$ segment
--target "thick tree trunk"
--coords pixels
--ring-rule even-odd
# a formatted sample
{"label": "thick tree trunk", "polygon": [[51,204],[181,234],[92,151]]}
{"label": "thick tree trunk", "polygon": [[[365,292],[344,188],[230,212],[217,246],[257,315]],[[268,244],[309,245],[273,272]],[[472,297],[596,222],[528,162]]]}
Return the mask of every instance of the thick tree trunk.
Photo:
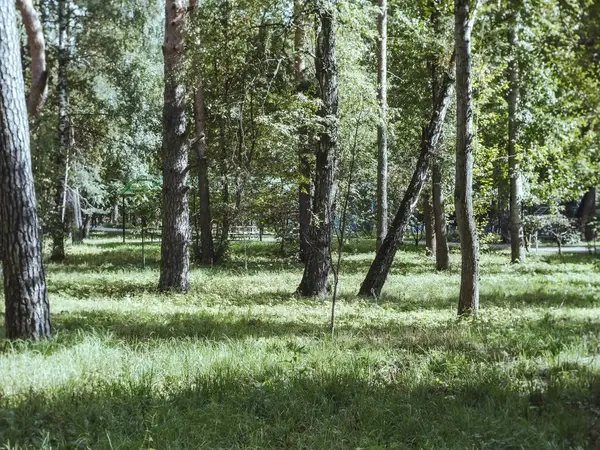
{"label": "thick tree trunk", "polygon": [[49,305],[42,261],[42,248],[40,238],[30,154],[30,141],[22,70],[20,62],[19,38],[14,1],[0,2],[0,243],[5,301],[5,334],[8,339],[41,339],[50,336],[51,330]]}
{"label": "thick tree trunk", "polygon": [[[453,79],[448,72],[444,77],[436,103],[429,123],[423,133],[419,158],[414,172],[393,222],[377,254],[359,291],[360,296],[379,296],[389,272],[399,245],[402,240],[407,226],[416,206],[422,190],[427,180],[430,161],[433,156],[442,133],[443,124],[450,101],[454,83]],[[452,72],[454,57],[452,58],[450,74]]]}
{"label": "thick tree trunk", "polygon": [[435,223],[431,196],[429,191],[425,190],[423,197],[424,214],[425,230],[425,241],[426,247],[429,253],[433,254],[436,250],[436,244]]}
{"label": "thick tree trunk", "polygon": [[212,229],[212,213],[210,203],[210,194],[208,174],[208,166],[206,152],[205,118],[204,105],[204,96],[202,84],[199,83],[195,92],[195,101],[196,139],[195,148],[197,156],[198,169],[199,212],[200,218],[201,264],[211,266],[214,262],[214,251]]}
{"label": "thick tree trunk", "polygon": [[[300,251],[300,260],[306,263],[310,249],[308,243],[311,215],[311,166],[310,162],[311,144],[307,127],[301,127],[300,132],[298,153],[299,157],[299,171],[300,179],[298,195],[298,212]],[[308,93],[308,84],[305,75],[305,60],[304,56],[307,50],[307,32],[306,13],[304,9],[306,5],[304,0],[294,0],[294,18],[296,22],[294,41],[295,59],[295,79],[297,92]]]}
{"label": "thick tree trunk", "polygon": [[447,230],[443,191],[443,175],[440,158],[435,156],[432,165],[432,192],[433,210],[435,230],[435,240],[436,248],[435,252],[436,260],[436,269],[440,271],[449,270],[449,252],[447,240]]}
{"label": "thick tree trunk", "polygon": [[69,113],[68,66],[70,57],[68,44],[69,38],[69,21],[68,0],[58,0],[59,39],[58,64],[58,123],[59,147],[55,156],[56,181],[55,208],[52,223],[52,245],[51,260],[59,262],[65,259],[65,218],[67,198],[67,190],[71,141],[71,133]]}
{"label": "thick tree trunk", "polygon": [[388,177],[388,151],[387,104],[387,0],[378,0],[379,9],[378,24],[378,32],[379,36],[378,45],[378,98],[380,111],[380,115],[378,127],[378,158],[377,181],[376,216],[376,248],[379,249],[387,233],[388,225],[388,197],[387,193]]}
{"label": "thick tree trunk", "polygon": [[479,304],[479,245],[473,209],[473,191],[472,187],[473,177],[473,141],[471,69],[471,38],[474,15],[474,11],[471,6],[472,0],[455,0],[455,49],[457,64],[456,70],[457,86],[457,137],[456,160],[455,197],[456,217],[459,231],[461,246],[461,284],[458,311],[459,315],[468,314],[477,315]]}
{"label": "thick tree trunk", "polygon": [[508,80],[509,84],[508,101],[508,112],[509,116],[508,131],[508,163],[510,183],[510,223],[511,245],[511,261],[515,263],[524,263],[526,256],[522,218],[523,190],[522,172],[520,165],[520,158],[517,151],[517,147],[519,136],[519,119],[520,85],[517,52],[518,37],[516,28],[518,23],[517,14],[513,12],[508,37],[511,53],[511,57],[508,63]]}
{"label": "thick tree trunk", "polygon": [[185,67],[184,60],[186,10],[182,0],[166,0],[166,8],[165,35],[163,47],[164,65],[164,96],[163,119],[162,168],[163,181],[162,200],[163,211],[162,224],[161,263],[159,286],[160,290],[171,290],[184,291],[189,288],[189,243],[190,237],[188,196],[188,155],[186,105],[186,92],[184,80]]}
{"label": "thick tree trunk", "polygon": [[331,248],[334,229],[334,217],[336,190],[336,179],[339,125],[338,98],[338,80],[335,35],[335,0],[319,2],[317,12],[321,26],[317,46],[317,75],[320,86],[322,104],[321,113],[324,129],[320,136],[316,153],[315,182],[315,190],[312,213],[313,217],[310,228],[309,243],[311,250],[308,255],[302,280],[298,288],[298,294],[305,296],[327,296],[330,290],[329,275],[331,268]]}
{"label": "thick tree trunk", "polygon": [[28,45],[31,58],[32,78],[31,88],[28,97],[28,112],[30,116],[36,116],[40,113],[45,101],[47,94],[47,76],[45,52],[45,42],[41,22],[34,8],[32,0],[17,0],[17,4],[20,11],[27,36]]}

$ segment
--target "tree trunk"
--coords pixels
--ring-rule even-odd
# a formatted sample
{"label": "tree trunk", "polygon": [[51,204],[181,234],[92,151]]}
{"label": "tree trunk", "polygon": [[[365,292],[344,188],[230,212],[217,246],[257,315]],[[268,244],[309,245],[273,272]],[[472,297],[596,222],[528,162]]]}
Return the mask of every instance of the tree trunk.
{"label": "tree trunk", "polygon": [[67,189],[71,140],[71,134],[69,112],[68,71],[68,66],[70,57],[68,44],[69,36],[69,21],[68,0],[58,0],[59,39],[58,64],[58,120],[59,148],[56,153],[55,159],[56,181],[56,189],[55,208],[52,223],[52,245],[51,260],[59,262],[65,259],[65,216],[67,197]]}
{"label": "tree trunk", "polygon": [[378,0],[379,9],[378,24],[378,32],[379,36],[378,45],[378,98],[380,111],[380,115],[378,127],[378,158],[377,181],[376,216],[376,249],[379,249],[387,233],[388,225],[388,197],[387,193],[388,175],[388,147],[387,110],[387,0]]}
{"label": "tree trunk", "polygon": [[432,165],[432,191],[433,209],[435,232],[435,240],[436,248],[435,252],[436,260],[436,270],[441,271],[448,270],[450,266],[449,261],[449,252],[447,240],[447,231],[446,218],[443,194],[443,175],[440,158],[435,156]]}
{"label": "tree trunk", "polygon": [[[298,150],[299,158],[299,171],[300,179],[298,195],[298,214],[300,249],[300,260],[306,263],[310,249],[308,243],[311,215],[311,169],[310,160],[311,146],[308,128],[304,126],[300,128],[299,146]],[[295,79],[297,92],[308,93],[308,84],[305,75],[305,62],[304,55],[307,50],[307,27],[304,9],[306,5],[304,0],[294,0],[294,16],[296,23],[294,40],[295,60]]]}
{"label": "tree trunk", "polygon": [[[438,142],[441,136],[445,116],[450,102],[454,81],[450,74],[446,73],[428,126],[424,129],[422,138],[419,158],[414,172],[393,222],[377,254],[359,291],[360,296],[379,296],[389,272],[399,245],[402,241],[406,228],[413,213],[424,186],[427,180],[430,161],[437,147]],[[452,57],[450,73],[453,68],[454,57]]]}
{"label": "tree trunk", "polygon": [[169,290],[186,291],[189,287],[189,243],[190,237],[188,196],[188,157],[186,105],[186,92],[184,80],[185,70],[184,58],[186,10],[182,0],[166,0],[166,8],[165,35],[163,47],[164,65],[164,97],[163,122],[162,167],[163,182],[162,199],[163,212],[162,223],[161,264],[159,286],[160,290]]}
{"label": "tree trunk", "polygon": [[201,264],[209,266],[213,265],[214,261],[214,251],[212,229],[212,213],[210,203],[210,194],[208,174],[208,166],[206,152],[205,118],[204,105],[204,96],[202,84],[198,83],[195,93],[196,144],[195,145],[198,163],[198,180],[200,227],[201,253]]}
{"label": "tree trunk", "polygon": [[436,243],[435,224],[432,204],[430,192],[426,190],[423,196],[424,213],[425,233],[425,242],[428,253],[432,254],[435,253],[436,247]]}
{"label": "tree trunk", "polygon": [[88,239],[90,235],[90,231],[92,223],[92,214],[85,213],[83,217],[82,232],[82,239]]}
{"label": "tree trunk", "polygon": [[31,57],[32,81],[27,103],[29,116],[36,116],[40,113],[45,101],[47,94],[47,76],[45,52],[45,42],[41,22],[38,15],[33,6],[32,0],[17,0],[17,5],[20,11],[27,36],[28,45]]}
{"label": "tree trunk", "polygon": [[[449,269],[449,252],[447,240],[447,230],[445,208],[443,194],[443,159],[438,148],[437,153],[432,160],[432,209],[435,238],[435,247],[436,269],[440,271]],[[431,67],[432,89],[432,102],[435,108],[439,87],[439,65],[437,55],[432,55]],[[436,0],[432,0],[430,5],[432,9],[431,20],[434,33],[439,34],[440,28],[438,4]],[[440,145],[444,135],[441,135],[438,144]]]}
{"label": "tree trunk", "polygon": [[473,142],[471,68],[471,37],[475,11],[471,7],[471,0],[455,0],[455,49],[457,64],[456,72],[457,84],[457,137],[456,160],[455,197],[456,218],[459,231],[461,246],[461,284],[458,311],[459,315],[468,314],[477,315],[479,304],[479,246],[472,201],[473,195],[472,183],[473,173]]}
{"label": "tree trunk", "polygon": [[50,312],[42,260],[42,252],[30,153],[30,141],[22,69],[20,63],[19,35],[17,27],[15,5],[12,1],[0,2],[0,243],[5,301],[5,335],[11,339],[42,339],[51,335]]}
{"label": "tree trunk", "polygon": [[330,290],[329,275],[331,268],[331,249],[334,227],[334,215],[336,191],[336,174],[337,164],[339,115],[338,108],[338,80],[335,35],[335,0],[328,0],[318,4],[317,12],[321,27],[318,39],[316,64],[322,102],[321,113],[324,129],[320,136],[316,153],[315,182],[315,190],[312,213],[313,217],[310,229],[309,242],[311,249],[308,255],[302,280],[298,288],[298,293],[303,296],[327,296]]}
{"label": "tree trunk", "polygon": [[510,24],[508,37],[511,53],[511,57],[508,63],[508,80],[509,84],[508,101],[508,163],[510,183],[510,223],[511,245],[511,262],[516,263],[524,263],[526,256],[524,241],[524,233],[522,221],[523,186],[522,173],[520,166],[520,157],[517,153],[517,147],[519,136],[519,121],[520,85],[518,63],[518,59],[516,55],[518,42],[517,27],[518,22],[517,13],[513,11]]}

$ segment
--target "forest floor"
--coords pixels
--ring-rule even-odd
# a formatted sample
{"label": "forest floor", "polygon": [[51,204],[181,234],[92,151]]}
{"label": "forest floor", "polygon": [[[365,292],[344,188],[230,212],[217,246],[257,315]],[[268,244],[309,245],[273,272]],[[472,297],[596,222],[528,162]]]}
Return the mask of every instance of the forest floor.
{"label": "forest floor", "polygon": [[477,320],[457,320],[458,254],[453,248],[451,272],[438,274],[423,249],[400,252],[380,299],[359,299],[355,295],[373,256],[367,244],[351,241],[343,268],[337,330],[333,340],[328,333],[329,302],[293,297],[303,269],[292,256],[279,257],[277,244],[235,245],[229,262],[223,267],[193,269],[191,291],[186,294],[157,294],[159,246],[146,246],[147,266],[142,268],[140,243],[119,244],[119,237],[99,237],[70,250],[66,264],[48,264],[47,273],[55,336],[45,342],[31,343],[0,340],[0,448],[169,449],[224,448],[446,448],[533,449],[600,448],[600,259],[583,254],[531,256],[526,266],[510,265],[505,250],[482,254],[481,313]]}

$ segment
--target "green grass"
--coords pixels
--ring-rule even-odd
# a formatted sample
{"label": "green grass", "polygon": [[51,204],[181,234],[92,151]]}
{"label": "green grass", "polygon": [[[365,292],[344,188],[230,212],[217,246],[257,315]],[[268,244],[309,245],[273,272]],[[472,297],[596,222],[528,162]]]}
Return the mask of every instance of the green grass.
{"label": "green grass", "polygon": [[381,299],[358,299],[355,294],[372,258],[369,242],[350,242],[343,270],[337,333],[333,340],[327,333],[329,302],[294,298],[302,267],[291,257],[279,257],[277,244],[235,245],[227,266],[192,270],[192,290],[186,294],[159,294],[155,289],[158,279],[158,245],[147,246],[147,266],[142,268],[140,243],[121,245],[118,238],[101,237],[71,249],[68,261],[62,265],[49,264],[47,271],[55,334],[49,341],[35,343],[0,341],[0,446],[7,448],[179,449],[214,448],[490,448],[600,448],[600,262],[589,255],[537,256],[521,267],[507,264],[508,254],[490,252],[482,255],[481,315],[477,321],[456,319],[459,254],[452,253],[453,270],[447,274],[436,273],[423,249],[400,252]]}

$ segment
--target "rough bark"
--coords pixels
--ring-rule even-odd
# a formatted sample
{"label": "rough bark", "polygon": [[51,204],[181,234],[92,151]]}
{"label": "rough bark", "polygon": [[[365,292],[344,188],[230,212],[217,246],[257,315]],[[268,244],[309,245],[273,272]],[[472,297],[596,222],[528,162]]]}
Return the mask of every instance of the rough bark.
{"label": "rough bark", "polygon": [[166,0],[165,33],[163,48],[164,70],[163,142],[162,147],[162,172],[163,178],[162,201],[163,213],[162,224],[161,263],[159,289],[183,291],[189,289],[189,242],[190,238],[188,194],[188,155],[186,105],[186,90],[184,80],[185,67],[184,60],[186,10],[182,0]]}
{"label": "rough bark", "polygon": [[428,126],[424,129],[421,144],[420,154],[414,172],[395,217],[377,254],[359,291],[360,296],[379,296],[389,272],[399,245],[402,241],[404,234],[422,191],[427,181],[430,161],[434,154],[441,135],[445,116],[449,105],[454,84],[454,80],[450,74],[452,71],[454,58],[453,56],[450,72],[445,74]]}
{"label": "rough bark", "polygon": [[523,190],[522,172],[520,165],[520,156],[518,155],[519,123],[520,83],[519,76],[518,59],[516,55],[518,40],[517,28],[518,22],[517,14],[513,13],[511,19],[508,38],[511,54],[508,64],[508,76],[509,88],[508,95],[508,164],[510,183],[510,224],[511,246],[511,261],[515,263],[524,263],[526,256],[522,218]]}
{"label": "rough bark", "polygon": [[69,113],[68,68],[70,58],[68,45],[69,35],[69,21],[68,0],[58,0],[59,39],[58,60],[58,84],[57,88],[58,102],[58,123],[59,147],[55,156],[56,183],[55,204],[52,223],[52,245],[51,260],[59,262],[65,259],[65,218],[70,149],[71,145],[71,135]]}
{"label": "rough bark", "polygon": [[447,238],[447,228],[443,192],[443,173],[440,158],[435,156],[432,162],[432,195],[434,222],[436,239],[435,240],[436,248],[435,252],[436,262],[436,269],[439,271],[448,270],[450,266],[449,261],[449,252]]}
{"label": "rough bark", "polygon": [[40,113],[45,101],[47,94],[47,76],[45,52],[45,42],[41,22],[34,8],[32,0],[17,0],[17,5],[21,14],[24,26],[26,31],[29,50],[31,58],[31,86],[27,102],[28,112],[30,116],[36,116]]}
{"label": "rough bark", "polygon": [[0,242],[5,302],[5,335],[11,339],[42,339],[51,335],[50,312],[42,260],[42,253],[31,163],[29,130],[25,99],[24,83],[20,61],[19,34],[17,29],[15,5],[12,1],[0,2]]}
{"label": "rough bark", "polygon": [[436,251],[436,239],[434,218],[432,202],[431,196],[429,191],[425,190],[423,197],[424,216],[425,230],[425,242],[427,250],[432,254]]}
{"label": "rough bark", "polygon": [[471,37],[474,15],[471,0],[455,0],[455,43],[456,63],[457,122],[456,170],[455,183],[455,207],[461,245],[461,282],[458,311],[459,315],[468,314],[477,315],[479,304],[479,246],[472,201],[473,195],[472,181],[473,175],[473,134],[472,111],[471,60]]}
{"label": "rough bark", "polygon": [[319,143],[316,151],[315,184],[309,240],[311,248],[306,262],[302,280],[298,288],[298,293],[303,296],[327,296],[330,290],[329,274],[331,269],[331,249],[334,227],[334,217],[336,190],[336,177],[339,128],[337,59],[335,37],[335,0],[328,0],[318,3],[317,12],[321,26],[317,46],[317,72],[322,102],[320,114],[323,120],[323,130],[319,137]]}
{"label": "rough bark", "polygon": [[378,0],[379,9],[378,22],[378,32],[379,36],[378,45],[378,97],[380,113],[378,128],[378,157],[377,180],[376,215],[376,248],[379,249],[387,233],[388,225],[388,197],[387,193],[388,177],[388,140],[387,117],[387,4],[387,0]]}
{"label": "rough bark", "polygon": [[[309,137],[309,130],[305,127],[301,127],[300,132],[298,153],[299,157],[299,171],[300,179],[298,195],[298,214],[300,249],[300,261],[306,262],[310,248],[308,241],[310,227],[311,213],[311,170],[310,159],[311,147]],[[306,93],[308,85],[305,75],[305,60],[304,56],[307,49],[307,24],[304,9],[306,3],[302,0],[294,0],[294,18],[296,22],[294,39],[295,61],[295,79],[297,91]]]}
{"label": "rough bark", "polygon": [[213,265],[214,261],[214,251],[212,229],[212,214],[210,202],[210,194],[208,174],[208,166],[206,152],[205,118],[204,105],[204,96],[202,83],[199,83],[195,92],[195,115],[196,137],[195,147],[198,165],[198,182],[199,202],[201,253],[200,262],[204,265]]}

